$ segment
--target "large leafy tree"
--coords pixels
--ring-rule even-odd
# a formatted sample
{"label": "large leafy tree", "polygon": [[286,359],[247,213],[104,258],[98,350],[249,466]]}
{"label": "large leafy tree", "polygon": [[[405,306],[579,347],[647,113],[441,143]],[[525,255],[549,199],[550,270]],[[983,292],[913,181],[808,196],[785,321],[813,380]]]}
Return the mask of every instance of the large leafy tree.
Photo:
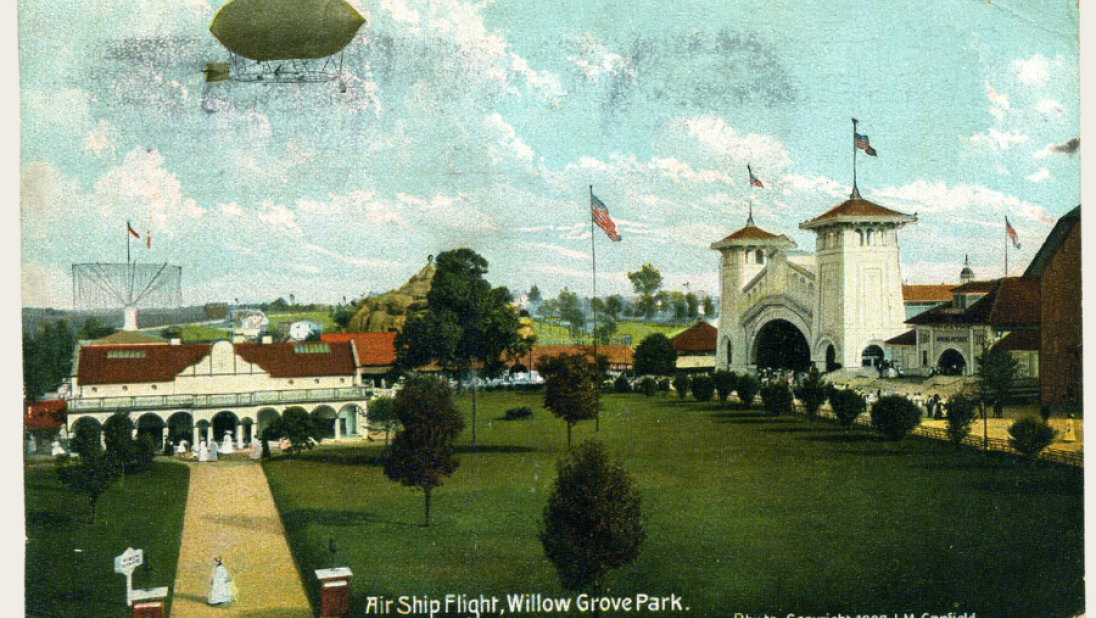
{"label": "large leafy tree", "polygon": [[46,322],[40,326],[37,332],[32,335],[24,334],[22,340],[24,383],[24,394],[27,399],[36,399],[45,393],[55,388],[66,378],[70,376],[71,372],[76,339],[66,319],[61,319],[54,323]]}
{"label": "large leafy tree", "polygon": [[400,427],[384,461],[384,473],[388,478],[405,486],[420,488],[424,493],[424,526],[429,527],[431,491],[442,484],[442,478],[452,474],[459,464],[454,455],[454,442],[464,428],[464,420],[454,404],[448,386],[436,378],[425,376],[411,377],[394,398],[393,405]]}
{"label": "large leafy tree", "polygon": [[539,363],[538,370],[545,379],[544,390],[544,406],[555,416],[565,421],[567,425],[567,448],[570,449],[572,428],[578,422],[595,418],[597,414],[598,398],[597,387],[599,374],[598,367],[585,356],[581,354],[563,354],[542,359]]}
{"label": "large leafy tree", "polygon": [[89,452],[84,454],[77,460],[66,459],[59,463],[57,470],[60,482],[69,489],[87,496],[90,502],[92,522],[95,517],[95,508],[98,500],[121,475],[123,470],[123,463],[116,457],[106,452]]}
{"label": "large leafy tree", "polygon": [[[470,373],[475,365],[481,365],[488,376],[499,375],[505,366],[505,359],[520,349],[521,339],[519,335],[520,323],[518,315],[511,305],[510,291],[504,287],[492,287],[485,278],[489,262],[472,250],[462,248],[442,253],[435,258],[436,269],[427,298],[427,308],[423,315],[410,318],[395,339],[397,366],[406,372],[433,362],[452,373]],[[473,387],[471,443],[476,442],[476,395]]]}
{"label": "large leafy tree", "polygon": [[641,498],[629,473],[619,462],[610,460],[606,448],[596,441],[586,441],[569,457],[557,465],[558,475],[545,506],[543,527],[539,535],[546,556],[555,566],[563,587],[569,590],[591,589],[596,595],[603,590],[605,577],[612,570],[628,564],[637,558],[646,538],[641,506]]}
{"label": "large leafy tree", "polygon": [[649,375],[668,376],[673,375],[676,369],[677,354],[670,341],[663,333],[653,333],[644,338],[635,349],[634,358],[634,367],[637,374],[642,375]]}
{"label": "large leafy tree", "polygon": [[628,273],[628,278],[632,282],[634,290],[640,297],[638,305],[644,316],[651,317],[657,309],[657,303],[655,296],[662,284],[662,276],[659,270],[646,262],[640,270]]}
{"label": "large leafy tree", "polygon": [[268,429],[266,440],[284,438],[289,442],[288,450],[289,454],[296,455],[306,450],[311,450],[315,444],[321,442],[323,435],[323,429],[320,421],[310,416],[306,410],[298,405],[287,408],[279,420]]}
{"label": "large leafy tree", "polygon": [[577,294],[564,287],[561,291],[557,299],[559,311],[559,317],[561,321],[567,324],[572,337],[586,325],[586,317],[581,308]]}
{"label": "large leafy tree", "polygon": [[980,379],[981,393],[984,400],[992,402],[995,418],[1001,418],[1011,389],[1019,371],[1019,362],[1009,351],[996,346],[983,352],[978,358],[978,370],[977,374]]}

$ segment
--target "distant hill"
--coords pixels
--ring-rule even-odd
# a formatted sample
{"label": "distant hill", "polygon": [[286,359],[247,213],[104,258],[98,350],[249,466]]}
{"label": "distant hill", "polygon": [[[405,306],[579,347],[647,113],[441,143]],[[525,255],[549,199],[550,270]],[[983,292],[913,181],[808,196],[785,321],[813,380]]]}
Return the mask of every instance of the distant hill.
{"label": "distant hill", "polygon": [[426,310],[426,297],[430,289],[435,271],[434,264],[430,262],[408,280],[400,288],[364,300],[360,309],[351,319],[347,328],[347,332],[388,332],[401,330],[410,315],[420,314]]}
{"label": "distant hill", "polygon": [[[23,307],[22,312],[22,331],[26,333],[36,332],[42,324],[48,322],[52,323],[62,318],[66,319],[74,330],[78,330],[88,317],[95,317],[101,324],[119,329],[123,326],[123,310],[61,310],[49,308],[33,308]],[[187,323],[202,322],[206,320],[204,309],[201,305],[168,309],[139,309],[138,322],[140,329]]]}

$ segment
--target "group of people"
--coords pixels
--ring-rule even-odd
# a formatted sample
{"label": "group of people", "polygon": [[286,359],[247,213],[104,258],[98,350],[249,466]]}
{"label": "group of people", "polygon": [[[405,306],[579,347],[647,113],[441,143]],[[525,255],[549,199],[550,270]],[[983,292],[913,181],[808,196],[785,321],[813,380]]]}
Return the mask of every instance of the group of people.
{"label": "group of people", "polygon": [[[195,459],[200,462],[217,461],[220,455],[234,454],[237,450],[230,433],[226,432],[223,440],[220,445],[215,441],[208,442],[204,439],[192,446],[184,437],[175,447],[175,455],[180,458]],[[259,459],[261,455],[261,446],[258,440],[252,440],[250,447],[250,455],[252,459]]]}

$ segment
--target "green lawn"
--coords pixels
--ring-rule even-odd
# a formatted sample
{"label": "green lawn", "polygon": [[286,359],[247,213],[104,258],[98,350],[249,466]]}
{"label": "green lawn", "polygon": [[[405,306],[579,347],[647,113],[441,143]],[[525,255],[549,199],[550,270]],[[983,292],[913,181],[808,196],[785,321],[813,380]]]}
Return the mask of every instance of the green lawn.
{"label": "green lawn", "polygon": [[181,464],[156,462],[144,474],[127,476],[123,482],[116,483],[100,498],[94,523],[90,523],[90,508],[86,496],[72,493],[60,485],[53,464],[44,464],[27,467],[24,474],[26,531],[25,598],[27,616],[126,616],[125,577],[113,571],[113,558],[131,547],[144,549],[147,568],[138,566],[133,578],[135,587],[173,587],[190,471]]}
{"label": "green lawn", "polygon": [[[1004,454],[955,450],[947,444],[918,438],[888,444],[863,431],[849,434],[829,424],[811,424],[799,418],[767,418],[754,411],[722,410],[712,405],[635,395],[605,396],[598,438],[630,469],[643,495],[649,538],[639,560],[611,575],[610,594],[679,594],[695,616],[731,616],[736,612],[785,616],[790,612],[870,614],[976,612],[978,616],[1071,616],[1083,610],[1083,487],[1081,471],[1049,464],[1031,464]],[[422,494],[386,480],[379,465],[381,445],[322,447],[298,461],[273,459],[264,464],[309,593],[317,600],[313,569],[344,563],[355,572],[352,610],[360,615],[367,596],[534,593],[565,595],[536,538],[546,498],[565,439],[565,426],[539,406],[539,393],[480,394],[477,448],[471,448],[464,433],[460,469],[434,493],[431,528],[423,529]],[[533,420],[500,421],[507,406],[533,405]],[[595,436],[593,422],[575,427],[575,441]],[[337,538],[338,556],[333,560],[327,550],[329,537]]]}

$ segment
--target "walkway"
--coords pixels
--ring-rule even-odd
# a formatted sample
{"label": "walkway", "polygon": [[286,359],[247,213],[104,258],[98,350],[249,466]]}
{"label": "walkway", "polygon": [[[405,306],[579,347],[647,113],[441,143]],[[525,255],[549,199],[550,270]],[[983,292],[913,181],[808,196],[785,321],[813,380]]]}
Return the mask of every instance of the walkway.
{"label": "walkway", "polygon": [[[191,471],[187,504],[176,578],[173,589],[172,616],[182,618],[229,617],[252,618],[312,618],[313,614],[285,536],[285,532],[261,465],[249,459],[222,459],[216,463],[187,463]],[[215,555],[220,556],[239,588],[239,598],[227,607],[212,607],[205,602]]]}

